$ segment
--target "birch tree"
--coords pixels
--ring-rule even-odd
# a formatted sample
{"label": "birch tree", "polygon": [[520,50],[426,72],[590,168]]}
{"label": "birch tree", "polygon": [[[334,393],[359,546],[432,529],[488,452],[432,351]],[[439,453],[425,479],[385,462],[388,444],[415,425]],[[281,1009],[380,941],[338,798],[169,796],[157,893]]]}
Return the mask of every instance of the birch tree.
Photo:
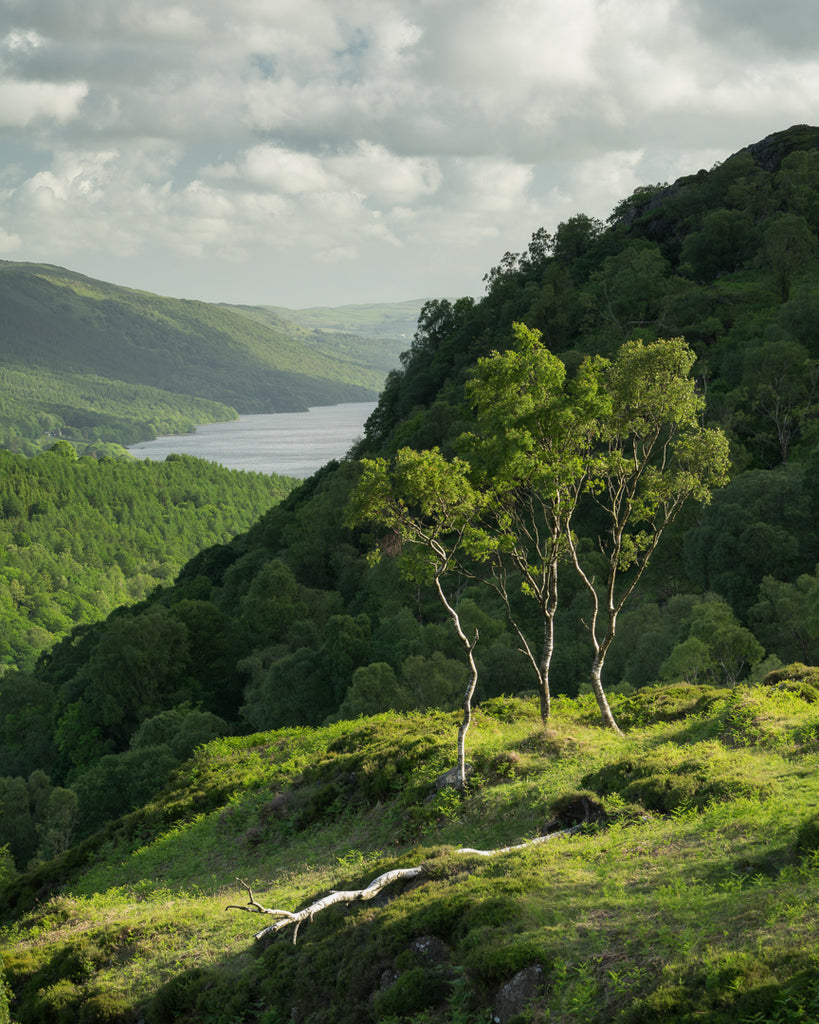
{"label": "birch tree", "polygon": [[[475,429],[460,440],[464,450],[470,454],[474,477],[485,496],[482,511],[486,530],[495,537],[495,546],[487,550],[486,570],[479,576],[500,595],[509,621],[537,678],[541,718],[545,723],[551,712],[550,668],[555,646],[555,625],[559,599],[558,580],[560,562],[568,557],[567,535],[587,478],[587,470],[603,407],[594,375],[567,384],[565,365],[542,345],[540,332],[517,322],[513,327],[517,348],[480,359],[467,386],[467,396],[476,414]],[[540,637],[527,636],[514,599],[518,591],[536,604],[542,628]]]}
{"label": "birch tree", "polygon": [[461,571],[464,558],[492,542],[480,529],[480,514],[484,499],[468,480],[468,464],[459,459],[449,461],[436,449],[420,452],[407,448],[399,451],[390,465],[384,459],[362,460],[362,475],[352,497],[348,517],[351,524],[372,522],[390,531],[382,541],[381,551],[402,554],[402,573],[406,578],[432,586],[446,612],[463,647],[469,669],[469,677],[463,698],[463,717],[458,731],[457,760],[459,786],[462,790],[466,784],[465,742],[472,715],[471,704],[479,676],[473,652],[479,640],[478,630],[471,637],[467,635],[455,603],[444,590],[444,580],[448,575]]}
{"label": "birch tree", "polygon": [[[619,731],[601,682],[605,659],[616,634],[618,616],[639,583],[663,534],[689,499],[708,502],[713,489],[727,482],[729,462],[728,441],[722,432],[701,426],[702,402],[690,373],[696,356],[681,337],[647,344],[637,339],[624,344],[613,362],[600,358],[586,359],[579,376],[596,381],[597,392],[604,396],[595,450],[586,467],[586,486],[603,516],[604,527],[595,544],[584,545],[572,530],[566,534],[572,560],[590,598],[591,611],[585,622],[592,646],[591,684],[605,724]],[[606,577],[598,580],[595,571],[602,554]]]}

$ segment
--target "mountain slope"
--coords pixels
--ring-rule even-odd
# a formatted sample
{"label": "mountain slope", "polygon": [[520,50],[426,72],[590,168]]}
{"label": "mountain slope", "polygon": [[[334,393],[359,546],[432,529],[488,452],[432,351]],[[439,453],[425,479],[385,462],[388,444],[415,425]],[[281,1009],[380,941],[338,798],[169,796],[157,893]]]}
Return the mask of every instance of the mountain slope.
{"label": "mountain slope", "polygon": [[310,332],[309,337],[325,351],[331,351],[379,371],[382,378],[399,363],[399,354],[409,348],[425,300],[409,300],[399,303],[355,304],[336,307],[312,307],[296,310],[278,306],[230,307],[262,322],[274,324],[282,320],[299,325]]}
{"label": "mountain slope", "polygon": [[[293,489],[295,481],[272,474],[238,472],[207,461],[177,455],[160,462],[106,458],[77,458],[72,445],[62,440],[49,451],[30,458],[0,450],[0,623],[0,677],[13,669],[32,668],[38,657],[78,626],[99,621],[116,609],[140,601],[159,585],[171,582],[191,557],[204,546],[227,542]],[[5,751],[0,772],[13,773],[12,760]]]}
{"label": "mountain slope", "polygon": [[[91,413],[106,413],[106,380],[119,390],[136,387],[138,403],[157,402],[177,415],[202,416],[202,420],[233,417],[231,408],[243,413],[303,410],[312,405],[373,399],[386,372],[322,344],[321,335],[274,317],[264,324],[224,306],[162,297],[96,281],[65,269],[37,264],[2,262],[0,266],[0,366],[29,379],[7,389],[11,410],[5,410],[6,430],[32,440],[37,415],[45,424],[53,416],[59,425],[84,426]],[[59,383],[79,389],[83,396],[76,405],[59,400]],[[139,423],[144,437],[149,416],[133,414],[130,421]],[[103,440],[122,441],[122,437],[103,433]],[[219,404],[207,411],[204,402]]]}
{"label": "mountain slope", "polygon": [[[465,689],[462,651],[431,593],[400,576],[394,560],[367,561],[377,536],[348,528],[345,512],[360,469],[354,458],[326,466],[238,538],[201,552],[141,606],[63,640],[26,678],[6,679],[0,693],[0,755],[14,751],[17,777],[3,780],[0,840],[25,851],[74,848],[9,886],[7,961],[14,994],[31,1019],[206,1020],[476,1024],[499,1012],[498,994],[524,970],[534,1021],[740,1024],[817,1019],[817,671],[792,662],[819,663],[819,420],[815,386],[819,376],[819,130],[799,128],[671,185],[647,186],[618,204],[608,227],[580,213],[490,270],[485,298],[426,303],[410,351],[388,380],[359,451],[387,458],[403,445],[451,451],[471,422],[463,387],[477,358],[511,346],[515,321],[535,327],[572,375],[587,355],[614,355],[626,338],[685,336],[697,355],[696,380],[706,400],[704,419],[731,437],[733,479],[706,507],[680,516],[620,618],[604,681],[626,738],[599,730],[587,697],[591,653],[581,625],[589,609],[565,572],[552,670],[557,698],[554,719],[543,729],[527,696],[533,678],[499,605],[486,590],[458,582],[452,591],[468,635],[480,635],[478,713],[467,746],[476,771],[464,801],[434,781],[454,760],[455,709]],[[421,862],[428,881],[392,900],[322,914],[298,936],[259,950],[247,938],[260,922],[223,907],[245,900],[241,877],[265,904],[294,910],[329,888],[357,888],[385,869]],[[573,807],[591,829],[502,858],[465,860],[450,847],[511,845],[538,834]],[[234,735],[206,748],[173,778],[183,732],[194,744],[206,713],[217,713]],[[588,501],[574,519],[580,541],[595,551],[600,522]],[[37,720],[40,747],[27,743],[22,725]]]}

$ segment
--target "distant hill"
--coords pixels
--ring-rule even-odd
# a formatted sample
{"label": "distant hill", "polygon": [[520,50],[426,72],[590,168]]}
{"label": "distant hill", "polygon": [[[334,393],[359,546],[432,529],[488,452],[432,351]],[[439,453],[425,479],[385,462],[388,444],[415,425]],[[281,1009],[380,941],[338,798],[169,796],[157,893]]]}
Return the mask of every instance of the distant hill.
{"label": "distant hill", "polygon": [[57,266],[0,261],[0,361],[4,398],[0,419],[0,444],[22,450],[55,432],[75,440],[105,440],[126,444],[158,433],[189,430],[197,422],[234,418],[237,413],[299,411],[309,406],[375,399],[403,341],[386,347],[371,337],[366,342],[345,336],[344,344],[330,334],[287,321],[270,310],[253,316],[235,307],[165,297],[108,284]]}
{"label": "distant hill", "polygon": [[311,329],[338,331],[363,335],[402,339],[408,346],[415,330],[419,314],[426,300],[421,298],[400,302],[386,303],[350,304],[334,307],[321,306],[298,309],[289,309],[285,307],[267,306],[263,308]]}
{"label": "distant hill", "polygon": [[317,345],[320,349],[343,359],[347,358],[385,374],[397,366],[399,354],[410,347],[421,310],[427,300],[415,299],[396,303],[351,304],[334,307],[313,307],[298,309],[276,306],[229,306],[258,322],[274,326],[283,322],[296,325],[310,332],[309,343]]}

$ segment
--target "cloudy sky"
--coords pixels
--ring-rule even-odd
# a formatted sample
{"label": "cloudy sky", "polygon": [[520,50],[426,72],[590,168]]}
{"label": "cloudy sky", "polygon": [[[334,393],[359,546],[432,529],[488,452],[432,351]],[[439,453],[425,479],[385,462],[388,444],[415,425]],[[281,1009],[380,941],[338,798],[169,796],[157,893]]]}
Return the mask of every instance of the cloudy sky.
{"label": "cloudy sky", "polygon": [[50,262],[113,282],[173,296],[219,301],[307,306],[483,293],[482,275],[508,250],[523,250],[537,227],[552,228],[578,211],[603,218],[636,187],[708,168],[742,147],[797,123],[819,123],[819,18],[812,0],[511,0],[0,0],[0,258]]}

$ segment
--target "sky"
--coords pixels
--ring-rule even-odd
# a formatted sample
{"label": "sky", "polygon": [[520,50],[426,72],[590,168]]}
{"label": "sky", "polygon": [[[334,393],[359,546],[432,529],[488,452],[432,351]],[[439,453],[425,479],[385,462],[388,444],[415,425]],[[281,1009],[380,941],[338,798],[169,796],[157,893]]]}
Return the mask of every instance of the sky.
{"label": "sky", "polygon": [[794,124],[819,124],[819,18],[812,0],[499,0],[0,0],[0,259],[52,263],[110,282],[172,296],[210,301],[303,307],[484,294],[483,276],[508,252],[525,251],[532,234],[581,212],[603,219],[636,188],[707,169],[750,143]]}

